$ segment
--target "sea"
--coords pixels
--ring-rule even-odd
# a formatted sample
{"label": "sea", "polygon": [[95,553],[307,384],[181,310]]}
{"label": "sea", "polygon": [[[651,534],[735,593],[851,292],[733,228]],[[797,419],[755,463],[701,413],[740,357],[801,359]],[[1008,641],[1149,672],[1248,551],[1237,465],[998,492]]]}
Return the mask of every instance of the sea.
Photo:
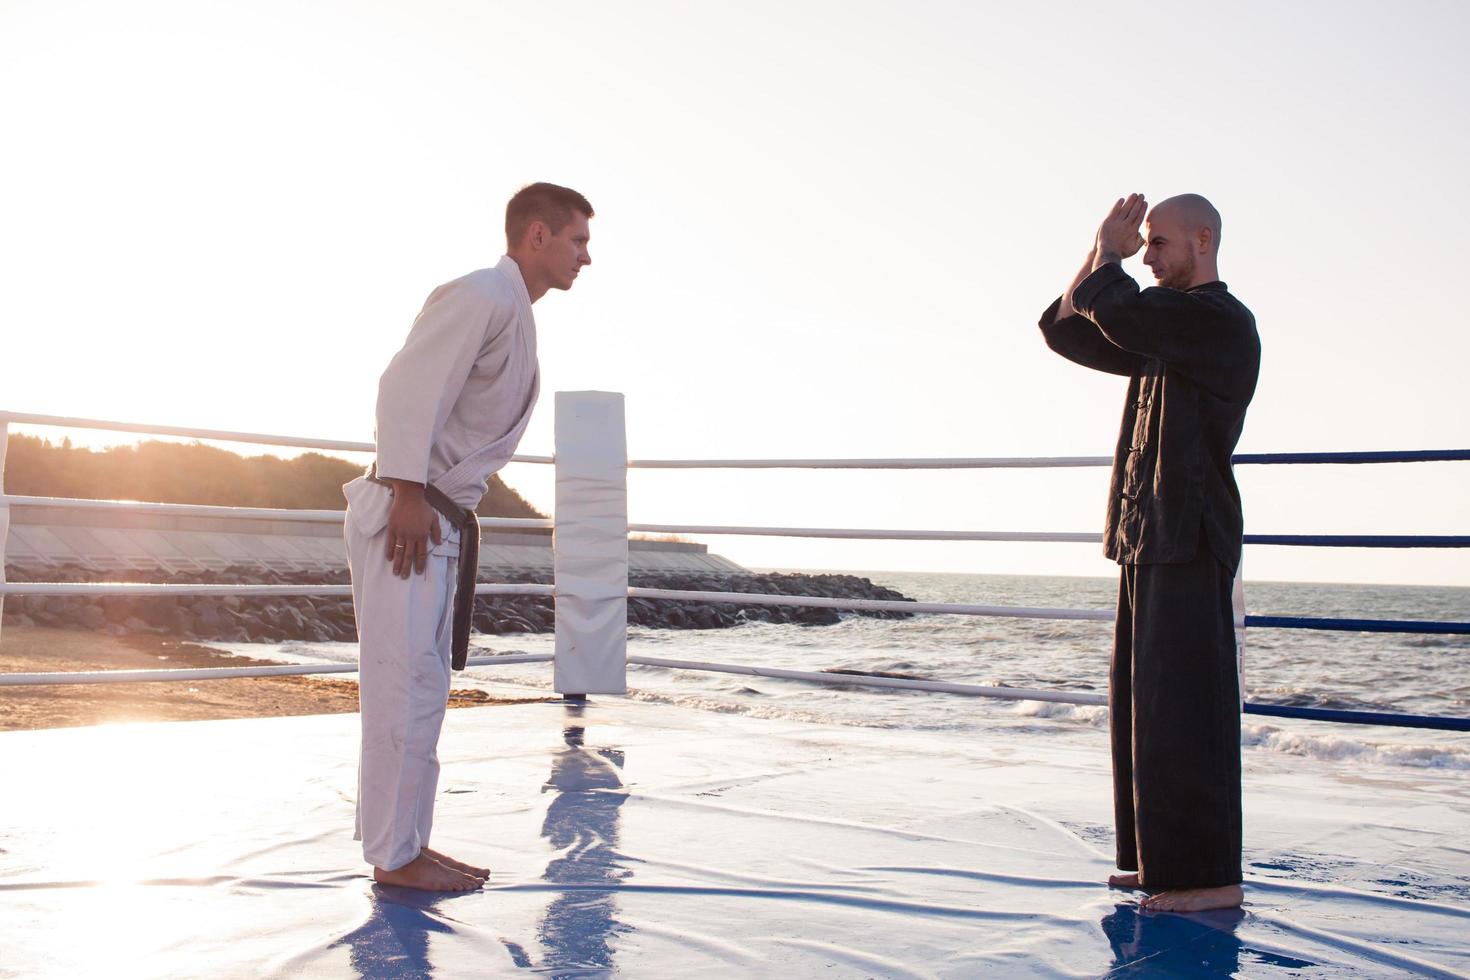
{"label": "sea", "polygon": [[[818,671],[888,672],[958,683],[1105,694],[1112,623],[1012,619],[953,615],[921,615],[899,621],[846,614],[837,625],[809,626],[757,623],[716,630],[629,629],[628,653],[637,656]],[[704,710],[792,721],[966,734],[988,732],[1096,742],[1106,752],[1107,707],[811,683],[722,673],[630,665],[628,697]],[[1242,663],[1247,702],[1470,718],[1470,636],[1367,633],[1251,628],[1247,632]],[[1318,759],[1330,764],[1470,770],[1470,733],[1267,718],[1245,715],[1242,740],[1246,760],[1282,754]],[[1252,614],[1470,622],[1470,588],[1384,585],[1248,582],[1246,608]],[[919,601],[1111,610],[1116,603],[1117,579],[872,571],[857,573]],[[544,663],[473,668],[456,677],[455,685],[551,691],[550,668]],[[357,650],[353,644],[284,643],[264,652],[258,644],[238,645],[238,653],[292,662],[354,662]],[[551,635],[474,636],[473,656],[553,652]]]}

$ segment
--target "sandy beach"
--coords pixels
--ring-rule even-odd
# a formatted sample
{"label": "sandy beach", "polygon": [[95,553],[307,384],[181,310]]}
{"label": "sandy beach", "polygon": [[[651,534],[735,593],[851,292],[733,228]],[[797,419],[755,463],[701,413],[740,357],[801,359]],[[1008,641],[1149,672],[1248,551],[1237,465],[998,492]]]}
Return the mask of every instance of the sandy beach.
{"label": "sandy beach", "polygon": [[[287,676],[204,681],[11,687],[0,690],[0,731],[84,726],[107,723],[169,721],[349,713],[358,711],[357,683],[333,677]],[[253,666],[270,663],[172,639],[136,635],[120,637],[84,630],[6,625],[0,633],[0,673]],[[453,690],[449,707],[523,703],[517,699],[499,699],[475,689]]]}

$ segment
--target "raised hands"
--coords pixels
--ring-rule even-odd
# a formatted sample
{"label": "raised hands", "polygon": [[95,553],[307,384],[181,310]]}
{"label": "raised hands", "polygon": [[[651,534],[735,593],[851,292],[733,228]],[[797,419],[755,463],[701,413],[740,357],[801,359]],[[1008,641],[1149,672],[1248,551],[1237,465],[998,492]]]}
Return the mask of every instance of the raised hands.
{"label": "raised hands", "polygon": [[1149,205],[1142,195],[1136,193],[1116,202],[1097,230],[1094,246],[1077,274],[1062,295],[1055,317],[1058,321],[1076,314],[1071,299],[1072,293],[1089,274],[1110,263],[1116,263],[1137,253],[1146,244],[1139,230]]}
{"label": "raised hands", "polygon": [[1143,195],[1135,193],[1116,202],[1097,230],[1095,245],[1095,265],[1121,260],[1137,253],[1144,246],[1144,240],[1140,233],[1140,228],[1149,207]]}

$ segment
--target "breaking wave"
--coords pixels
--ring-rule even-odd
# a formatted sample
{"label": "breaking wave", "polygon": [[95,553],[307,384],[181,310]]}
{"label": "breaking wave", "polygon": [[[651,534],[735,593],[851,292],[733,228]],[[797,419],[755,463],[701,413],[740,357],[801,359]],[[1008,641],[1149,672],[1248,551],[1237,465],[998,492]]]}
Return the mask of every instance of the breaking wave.
{"label": "breaking wave", "polygon": [[1470,749],[1454,746],[1406,743],[1374,743],[1331,734],[1313,734],[1287,730],[1270,725],[1245,725],[1242,731],[1242,745],[1290,755],[1334,761],[1351,761],[1385,765],[1443,769],[1470,770]]}
{"label": "breaking wave", "polygon": [[[1373,742],[1337,735],[1287,730],[1273,725],[1247,725],[1242,728],[1242,747],[1258,750],[1337,762],[1348,761],[1380,765],[1438,769],[1470,770],[1470,748],[1448,745]],[[1108,708],[1101,706],[1088,706],[1036,701],[1021,701],[1014,706],[1013,714],[1020,717],[1043,718],[1101,729],[1108,726]]]}
{"label": "breaking wave", "polygon": [[1025,700],[1017,703],[1012,711],[1014,715],[1024,717],[1034,717],[1076,722],[1095,728],[1107,728],[1109,712],[1107,706],[1079,705],[1042,701]]}

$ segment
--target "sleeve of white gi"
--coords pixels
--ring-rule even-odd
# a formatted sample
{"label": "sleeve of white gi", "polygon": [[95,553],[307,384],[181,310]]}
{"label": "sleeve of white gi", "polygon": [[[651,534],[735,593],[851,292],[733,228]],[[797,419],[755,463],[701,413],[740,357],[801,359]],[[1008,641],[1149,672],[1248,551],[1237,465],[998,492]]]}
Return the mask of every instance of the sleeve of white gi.
{"label": "sleeve of white gi", "polygon": [[510,308],[477,284],[461,279],[440,287],[431,294],[413,326],[403,348],[394,357],[380,378],[376,415],[377,474],[381,477],[427,483],[431,447],[461,392],[482,346],[489,338],[509,324]]}

